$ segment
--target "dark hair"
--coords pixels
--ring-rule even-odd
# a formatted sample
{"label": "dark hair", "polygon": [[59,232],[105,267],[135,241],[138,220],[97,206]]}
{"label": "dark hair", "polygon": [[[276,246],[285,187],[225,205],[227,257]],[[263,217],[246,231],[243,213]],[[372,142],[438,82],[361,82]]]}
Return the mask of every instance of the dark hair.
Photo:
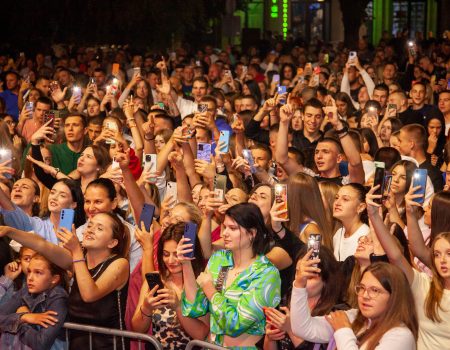
{"label": "dark hair", "polygon": [[389,95],[389,87],[384,83],[379,83],[381,84],[377,84],[374,88],[374,90],[384,91],[385,92]]}
{"label": "dark hair", "polygon": [[[358,193],[358,199],[361,203],[365,203],[366,199],[367,190],[366,187],[361,184],[357,183],[350,183],[346,185],[344,185],[350,187],[355,191]],[[367,209],[366,207],[360,214],[360,221],[366,224],[368,224],[369,223]]]}
{"label": "dark hair", "polygon": [[372,158],[373,158],[378,150],[378,144],[376,136],[372,129],[366,128],[361,128],[360,132],[363,138],[368,142],[369,146],[369,152],[368,152]]}
{"label": "dark hair", "polygon": [[68,118],[73,117],[79,117],[81,119],[83,127],[87,127],[87,120],[84,114],[80,113],[75,113],[69,113],[64,119],[64,124]]}
{"label": "dark hair", "polygon": [[80,187],[80,183],[75,181],[71,179],[64,178],[57,181],[55,184],[60,183],[64,183],[69,189],[72,197],[72,201],[77,204],[74,210],[75,211],[74,224],[76,228],[82,225],[86,222],[86,218],[84,210],[84,196]]}
{"label": "dark hair", "polygon": [[109,154],[108,150],[104,147],[100,145],[94,145],[94,144],[87,147],[93,148],[92,149],[95,158],[97,162],[97,165],[99,169],[98,174],[100,175],[104,173],[111,162],[112,161]]}
{"label": "dark hair", "polygon": [[248,231],[255,229],[256,233],[252,241],[252,249],[254,256],[256,255],[265,254],[268,248],[269,236],[269,231],[265,225],[263,216],[258,206],[251,203],[240,203],[229,208],[225,213],[225,215],[231,218],[239,225]]}
{"label": "dark hair", "polygon": [[260,143],[258,143],[249,148],[251,149],[249,150],[261,150],[265,152],[268,156],[269,161],[271,158],[272,160],[272,152],[270,148],[266,144]]}
{"label": "dark hair", "polygon": [[247,85],[251,95],[254,97],[256,102],[259,107],[261,103],[261,92],[257,82],[254,80],[249,80],[245,82],[244,85]]}
{"label": "dark hair", "polygon": [[[445,121],[444,117],[440,114],[436,114],[429,117],[425,120],[425,128],[427,135],[428,136],[429,136],[428,127],[429,123],[433,120],[437,120],[439,121],[441,125],[441,129],[439,134],[438,137],[436,146],[433,152],[434,155],[441,156],[445,147],[446,142],[445,129],[446,129],[445,125]],[[428,137],[427,140],[428,142]]]}
{"label": "dark hair", "polygon": [[52,102],[48,97],[44,96],[41,96],[37,99],[36,104],[39,103],[41,103],[47,105],[51,107],[52,106]]}
{"label": "dark hair", "polygon": [[38,253],[35,253],[30,260],[30,264],[32,260],[39,260],[44,261],[47,265],[49,269],[52,276],[58,275],[60,277],[60,281],[59,283],[68,293],[69,289],[69,278],[66,270],[60,267],[52,262],[42,255]]}
{"label": "dark hair", "polygon": [[[337,262],[333,252],[328,248],[321,245],[319,253],[320,262],[318,266],[321,270],[320,274],[323,284],[322,289],[320,293],[320,297],[311,313],[312,316],[322,316],[329,313],[338,301],[340,293],[340,285],[336,283],[340,274],[339,262]],[[307,245],[303,245],[298,253],[296,261],[302,259],[308,251]],[[296,266],[295,262],[294,266]]]}
{"label": "dark hair", "polygon": [[335,96],[335,100],[338,101],[340,101],[346,103],[347,112],[346,115],[347,116],[353,115],[356,111],[350,97],[347,93],[343,92],[338,92]]}
{"label": "dark hair", "polygon": [[442,232],[450,232],[450,214],[449,216],[450,208],[450,192],[446,191],[440,191],[434,195],[432,200],[431,215],[431,225],[430,246],[436,236]]}
{"label": "dark hair", "polygon": [[411,183],[414,170],[418,168],[417,167],[415,163],[411,161],[407,160],[400,160],[393,165],[390,170],[391,174],[395,167],[399,166],[403,166],[405,169],[406,178],[405,187],[405,193],[409,190]]}
{"label": "dark hair", "polygon": [[88,125],[92,124],[93,125],[102,126],[105,118],[103,116],[99,115],[97,115],[89,118]]}
{"label": "dark hair", "polygon": [[313,97],[306,102],[303,107],[303,113],[305,112],[307,107],[311,107],[316,109],[320,109],[322,116],[324,115],[323,110],[322,108],[324,107],[321,101],[314,97]]}
{"label": "dark hair", "polygon": [[385,163],[385,168],[388,169],[392,169],[392,166],[396,163],[401,160],[401,156],[400,152],[396,149],[392,147],[382,147],[378,149],[379,150],[375,153],[374,160],[375,161],[381,161]]}
{"label": "dark hair", "polygon": [[301,165],[305,165],[306,158],[304,152],[294,147],[288,147],[288,153],[290,153],[294,155],[295,160],[297,164]]}
{"label": "dark hair", "polygon": [[[112,202],[113,201],[117,198],[117,192],[115,188],[114,184],[110,179],[104,178],[97,178],[89,183],[85,190],[85,194],[89,188],[95,186],[93,187],[98,187],[102,188],[106,191],[108,199]],[[119,215],[123,218],[127,218],[124,212],[117,206],[114,210],[113,212]]]}
{"label": "dark hair", "polygon": [[[163,232],[160,237],[158,244],[158,250],[157,257],[159,270],[160,274],[163,278],[168,279],[169,273],[165,265],[163,260],[163,256],[164,244],[169,241],[174,240],[178,244],[184,234],[185,224],[183,221],[178,223],[169,225]],[[202,251],[200,242],[197,233],[194,251],[194,255],[195,259],[191,261],[195,276],[197,277],[204,269],[204,257]]]}
{"label": "dark hair", "polygon": [[323,137],[325,138],[319,139],[318,143],[322,143],[327,142],[334,144],[338,150],[338,153],[343,154],[344,152],[341,144],[340,143],[336,138],[332,137]]}

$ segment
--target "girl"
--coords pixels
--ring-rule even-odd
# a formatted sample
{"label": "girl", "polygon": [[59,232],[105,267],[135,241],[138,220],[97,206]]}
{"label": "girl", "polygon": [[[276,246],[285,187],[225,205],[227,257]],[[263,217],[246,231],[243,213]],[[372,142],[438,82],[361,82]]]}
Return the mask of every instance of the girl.
{"label": "girl", "polygon": [[228,209],[225,214],[223,237],[226,250],[221,250],[214,253],[209,260],[207,268],[196,280],[191,260],[184,255],[193,251],[192,246],[186,238],[181,239],[177,249],[177,256],[183,267],[184,292],[181,302],[183,315],[196,318],[210,313],[211,341],[216,344],[229,347],[233,349],[256,349],[256,343],[261,340],[264,333],[265,323],[263,308],[267,306],[276,307],[280,300],[280,279],[278,271],[268,260],[265,256],[267,231],[260,211],[254,204],[238,204]]}
{"label": "girl", "polygon": [[62,329],[67,313],[67,279],[66,272],[37,253],[32,257],[27,269],[27,286],[23,288],[12,298],[0,308],[0,330],[2,334],[0,340],[0,348],[11,349],[49,349],[54,350],[64,348]]}
{"label": "girl", "polygon": [[355,253],[357,246],[359,237],[367,235],[369,231],[365,199],[366,192],[363,186],[355,183],[351,183],[340,188],[337,194],[333,209],[333,217],[337,219],[341,222],[342,226],[335,234],[333,238],[334,253],[337,260],[342,261]]}
{"label": "girl", "polygon": [[[185,223],[179,223],[167,227],[161,237],[158,244],[158,257],[159,273],[163,281],[164,285],[161,289],[156,287],[150,290],[146,280],[142,285],[139,300],[132,321],[132,330],[138,332],[146,333],[151,326],[155,336],[165,349],[180,349],[186,347],[187,343],[193,338],[203,340],[209,332],[209,326],[205,320],[188,318],[182,315],[180,301],[183,288],[183,279],[182,266],[176,256],[176,248],[184,233]],[[203,258],[201,252],[200,245],[196,244],[193,263],[193,267],[196,277],[201,273]]]}
{"label": "girl", "polygon": [[298,263],[296,277],[292,294],[291,307],[291,325],[294,335],[306,340],[320,343],[335,342],[335,346],[328,346],[337,350],[360,349],[370,350],[379,349],[396,349],[415,350],[418,324],[415,309],[411,307],[413,300],[412,294],[406,279],[401,270],[394,266],[381,262],[370,265],[363,273],[355,291],[358,297],[358,308],[347,311],[335,311],[324,317],[311,317],[307,301],[307,292],[306,288],[308,279],[321,272],[321,268],[314,266],[320,263],[320,259],[310,259],[312,250]]}

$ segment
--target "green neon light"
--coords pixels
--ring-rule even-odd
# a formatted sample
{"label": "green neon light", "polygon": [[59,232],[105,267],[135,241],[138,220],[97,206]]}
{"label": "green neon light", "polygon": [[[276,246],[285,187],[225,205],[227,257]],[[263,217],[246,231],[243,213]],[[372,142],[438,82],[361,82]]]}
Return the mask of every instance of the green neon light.
{"label": "green neon light", "polygon": [[288,0],[283,0],[283,21],[282,26],[283,38],[285,39],[287,38],[288,24]]}
{"label": "green neon light", "polygon": [[272,6],[270,8],[270,14],[271,18],[278,18],[279,9],[278,7],[277,0],[272,0]]}

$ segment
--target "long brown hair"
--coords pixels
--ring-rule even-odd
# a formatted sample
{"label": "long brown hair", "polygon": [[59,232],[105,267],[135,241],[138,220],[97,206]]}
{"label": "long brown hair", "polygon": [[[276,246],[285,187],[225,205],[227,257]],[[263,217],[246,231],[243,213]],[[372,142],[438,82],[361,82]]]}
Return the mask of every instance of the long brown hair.
{"label": "long brown hair", "polygon": [[124,225],[124,224],[117,214],[107,212],[105,213],[101,213],[101,215],[107,215],[111,219],[112,237],[118,241],[117,245],[112,248],[111,252],[123,258],[128,259],[130,243],[130,235],[128,227]]}
{"label": "long brown hair", "polygon": [[333,208],[335,199],[340,187],[339,185],[333,182],[329,181],[322,181],[318,184],[322,195],[322,199],[326,213],[328,222],[331,223],[332,231],[333,235],[341,226],[340,222],[333,217]]}
{"label": "long brown hair", "polygon": [[322,239],[322,244],[332,250],[332,239],[331,224],[328,220],[317,181],[311,176],[299,172],[288,177],[288,200],[289,224],[289,229],[293,232],[297,234],[299,233],[299,226],[303,223],[305,219],[311,219],[315,221],[321,231]]}
{"label": "long brown hair", "polygon": [[[434,322],[441,322],[442,320],[438,313],[440,308],[442,311],[441,302],[443,297],[444,289],[445,282],[443,277],[439,275],[438,271],[436,267],[434,255],[434,249],[436,242],[440,239],[446,239],[450,244],[450,232],[442,232],[436,236],[436,238],[432,241],[431,250],[431,268],[433,275],[430,286],[427,296],[425,300],[425,312],[426,316]],[[449,312],[450,310],[442,310],[446,312]]]}
{"label": "long brown hair", "polygon": [[[360,339],[360,344],[367,343],[366,350],[374,350],[385,333],[391,329],[399,326],[403,324],[410,329],[416,340],[418,335],[418,321],[412,292],[406,277],[398,267],[384,262],[379,262],[371,265],[362,273],[360,281],[362,280],[365,274],[370,272],[390,295],[386,307],[386,311],[375,321],[371,325],[364,333]],[[352,324],[352,329],[356,335],[360,334],[362,330],[366,329],[368,320],[362,314],[359,310],[356,318]]]}

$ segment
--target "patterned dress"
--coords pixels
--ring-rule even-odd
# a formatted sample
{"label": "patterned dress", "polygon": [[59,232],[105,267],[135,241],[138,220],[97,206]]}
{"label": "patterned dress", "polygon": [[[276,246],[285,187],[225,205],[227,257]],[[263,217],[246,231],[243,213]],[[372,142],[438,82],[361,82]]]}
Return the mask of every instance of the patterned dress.
{"label": "patterned dress", "polygon": [[[224,336],[237,337],[243,334],[256,335],[265,335],[265,319],[263,307],[276,307],[280,301],[280,290],[281,282],[278,270],[264,255],[258,255],[252,265],[240,273],[230,286],[225,288],[227,281],[223,281],[223,287],[215,294],[210,302],[199,287],[194,302],[190,303],[186,298],[184,291],[182,297],[182,311],[185,316],[196,318],[210,313],[210,322],[211,342],[222,346],[224,340]],[[217,288],[217,281],[222,269],[229,269],[233,267],[233,257],[230,251],[222,250],[214,253],[209,260],[207,268],[212,275]],[[255,347],[231,347],[231,349],[248,350],[257,348]]]}

